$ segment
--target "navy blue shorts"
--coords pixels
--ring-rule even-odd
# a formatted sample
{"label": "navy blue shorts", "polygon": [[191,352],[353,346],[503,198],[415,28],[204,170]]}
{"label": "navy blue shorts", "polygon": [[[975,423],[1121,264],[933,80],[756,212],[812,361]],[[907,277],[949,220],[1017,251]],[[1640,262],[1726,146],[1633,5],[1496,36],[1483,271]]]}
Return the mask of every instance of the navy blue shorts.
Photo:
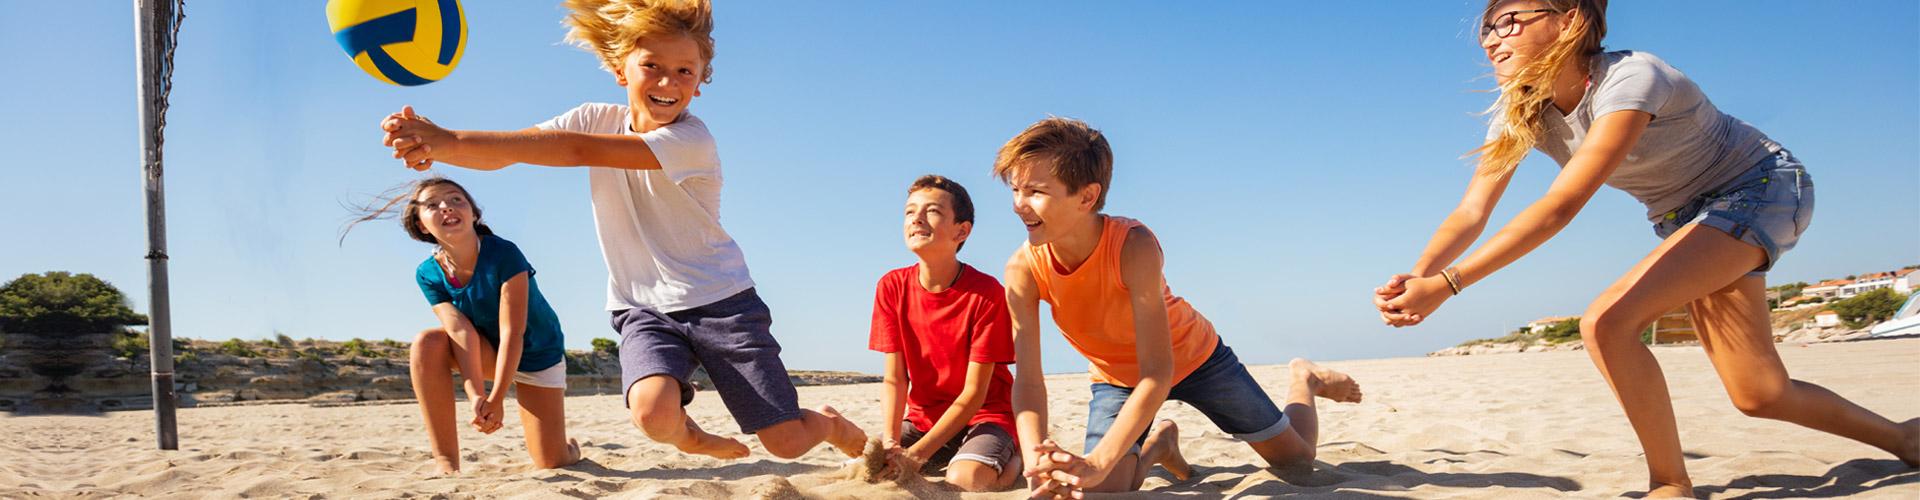
{"label": "navy blue shorts", "polygon": [[[1284,433],[1289,428],[1290,420],[1259,385],[1223,340],[1204,363],[1170,390],[1168,399],[1182,401],[1194,407],[1223,431],[1249,443],[1262,442]],[[1084,453],[1091,453],[1115,422],[1120,411],[1133,389],[1104,383],[1094,383],[1089,406]],[[1134,453],[1147,434],[1144,430],[1135,440]]]}
{"label": "navy blue shorts", "polygon": [[671,376],[680,386],[683,406],[693,401],[694,389],[688,381],[697,366],[704,367],[719,395],[743,433],[751,434],[773,425],[800,417],[795,389],[779,356],[781,347],[771,334],[771,311],[752,288],[720,301],[688,310],[663,313],[645,307],[613,311],[611,323],[620,336],[619,346],[624,400],[636,381],[655,375]]}

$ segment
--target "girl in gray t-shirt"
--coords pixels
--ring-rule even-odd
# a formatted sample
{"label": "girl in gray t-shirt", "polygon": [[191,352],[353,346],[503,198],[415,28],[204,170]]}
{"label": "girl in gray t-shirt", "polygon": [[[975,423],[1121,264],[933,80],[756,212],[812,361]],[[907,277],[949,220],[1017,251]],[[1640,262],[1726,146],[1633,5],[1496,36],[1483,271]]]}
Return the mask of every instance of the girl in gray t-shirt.
{"label": "girl in gray t-shirt", "polygon": [[[1644,203],[1660,244],[1592,303],[1580,322],[1583,343],[1621,403],[1646,453],[1652,494],[1692,494],[1672,407],[1660,367],[1639,336],[1652,321],[1683,306],[1691,314],[1698,337],[1736,407],[1748,415],[1782,420],[1861,441],[1892,453],[1911,466],[1920,466],[1920,418],[1896,423],[1818,386],[1789,378],[1773,343],[1763,275],[1807,227],[1813,208],[1813,184],[1799,160],[1751,125],[1720,112],[1688,77],[1652,54],[1630,51],[1604,52],[1605,2],[1600,0],[1490,0],[1483,14],[1479,40],[1501,87],[1487,141],[1477,151],[1481,164],[1460,204],[1442,224],[1409,274],[1396,275],[1376,291],[1375,303],[1386,323],[1399,327],[1418,324],[1452,296],[1533,250],[1566,226],[1603,183],[1619,188]],[[1473,253],[1455,262],[1481,233],[1521,158],[1537,148],[1562,166],[1547,194],[1523,211]]]}

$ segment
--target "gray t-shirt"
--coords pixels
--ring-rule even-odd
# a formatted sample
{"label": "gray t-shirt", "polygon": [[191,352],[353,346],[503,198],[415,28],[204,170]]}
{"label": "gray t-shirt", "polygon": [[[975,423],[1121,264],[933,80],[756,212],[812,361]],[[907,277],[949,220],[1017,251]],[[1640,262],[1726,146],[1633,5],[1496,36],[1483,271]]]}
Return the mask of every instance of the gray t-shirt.
{"label": "gray t-shirt", "polygon": [[1575,110],[1566,116],[1550,104],[1543,118],[1547,125],[1536,148],[1564,167],[1578,149],[1595,118],[1617,111],[1638,110],[1654,116],[1629,154],[1605,183],[1628,193],[1646,206],[1648,219],[1654,219],[1715,188],[1723,186],[1765,158],[1783,149],[1755,127],[1718,110],[1690,78],[1650,53],[1632,51],[1603,52],[1593,60],[1587,92]]}

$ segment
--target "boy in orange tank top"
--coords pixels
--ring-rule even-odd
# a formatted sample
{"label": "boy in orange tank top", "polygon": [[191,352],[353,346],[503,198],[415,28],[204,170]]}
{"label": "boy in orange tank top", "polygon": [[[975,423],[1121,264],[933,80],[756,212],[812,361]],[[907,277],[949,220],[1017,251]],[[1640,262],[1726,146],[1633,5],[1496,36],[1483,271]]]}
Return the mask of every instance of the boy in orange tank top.
{"label": "boy in orange tank top", "polygon": [[[1171,421],[1151,422],[1164,401],[1176,398],[1193,406],[1223,430],[1248,443],[1271,467],[1311,463],[1317,443],[1316,396],[1343,402],[1359,402],[1361,389],[1349,376],[1297,358],[1292,361],[1292,382],[1283,411],[1259,386],[1203,316],[1165,284],[1161,248],[1153,233],[1137,221],[1101,213],[1112,173],[1112,152],[1100,132],[1077,120],[1050,117],[1029,127],[1001,148],[993,173],[1012,187],[1015,212],[1027,227],[1028,240],[1009,260],[1004,278],[1016,352],[1013,408],[1027,476],[1036,495],[1069,498],[1079,491],[1113,492],[1137,490],[1153,465],[1158,464],[1183,481],[1192,473],[1177,447],[1178,429]],[[1090,361],[1093,382],[1083,454],[1068,453],[1047,437],[1047,398],[1040,357],[1039,302],[1049,303],[1054,321],[1070,344]]]}

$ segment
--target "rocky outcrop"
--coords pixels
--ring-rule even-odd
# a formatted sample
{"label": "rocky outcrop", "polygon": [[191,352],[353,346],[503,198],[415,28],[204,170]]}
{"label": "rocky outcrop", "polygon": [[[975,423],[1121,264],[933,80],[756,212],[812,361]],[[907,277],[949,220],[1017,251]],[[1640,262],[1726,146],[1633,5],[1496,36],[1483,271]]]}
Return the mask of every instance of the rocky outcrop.
{"label": "rocky outcrop", "polygon": [[[277,402],[331,405],[413,399],[407,345],[399,342],[347,343],[324,341],[221,343],[193,340],[181,342],[176,354],[175,387],[180,407]],[[83,335],[44,340],[37,336],[7,335],[4,355],[0,355],[0,411],[80,413],[108,410],[152,408],[149,362],[145,353],[129,359],[112,355],[112,335]],[[617,394],[620,390],[619,363],[612,352],[568,352],[568,395]],[[881,377],[853,372],[794,372],[790,376],[796,386],[878,382]],[[711,389],[712,383],[701,370],[691,380],[698,389]]]}

